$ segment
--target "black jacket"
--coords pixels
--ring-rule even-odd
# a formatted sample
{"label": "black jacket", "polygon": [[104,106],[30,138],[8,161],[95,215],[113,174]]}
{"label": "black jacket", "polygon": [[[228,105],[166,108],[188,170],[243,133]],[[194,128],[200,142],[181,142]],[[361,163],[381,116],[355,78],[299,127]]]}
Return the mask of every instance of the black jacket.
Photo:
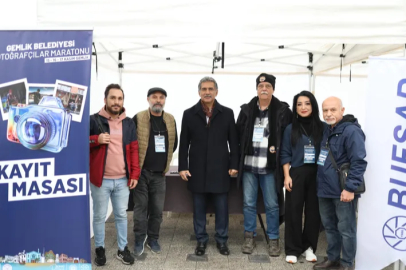
{"label": "black jacket", "polygon": [[[268,151],[268,161],[271,159],[269,155],[276,155],[276,163],[274,168],[273,165],[268,163],[269,168],[274,169],[276,188],[279,194],[278,199],[280,211],[280,216],[284,216],[284,207],[283,184],[284,178],[282,166],[280,160],[280,151],[283,134],[285,129],[292,121],[292,113],[287,103],[279,101],[274,95],[271,102],[271,106],[276,106],[276,108],[269,107],[269,111],[276,111],[276,116],[271,118],[276,119],[276,134],[274,135],[276,140],[276,153],[272,154]],[[244,104],[241,106],[241,110],[237,120],[237,128],[239,137],[240,149],[239,171],[237,180],[239,185],[241,184],[244,167],[245,154],[248,153],[252,147],[252,135],[254,124],[254,122],[249,120],[255,118],[254,112],[258,110],[258,97],[254,97],[248,104]],[[280,218],[280,223],[284,222],[282,218]],[[270,118],[269,122],[272,126],[272,122]],[[273,130],[270,126],[270,131]],[[268,145],[268,150],[269,148],[271,145]]]}
{"label": "black jacket", "polygon": [[229,108],[222,106],[216,100],[213,110],[212,118],[210,122],[210,126],[207,125],[206,117],[200,101],[197,104],[190,108],[184,111],[180,138],[179,153],[179,171],[189,170],[191,175],[188,182],[188,189],[193,192],[198,193],[221,193],[228,192],[230,187],[230,177],[227,170],[238,168],[238,138],[233,111]]}

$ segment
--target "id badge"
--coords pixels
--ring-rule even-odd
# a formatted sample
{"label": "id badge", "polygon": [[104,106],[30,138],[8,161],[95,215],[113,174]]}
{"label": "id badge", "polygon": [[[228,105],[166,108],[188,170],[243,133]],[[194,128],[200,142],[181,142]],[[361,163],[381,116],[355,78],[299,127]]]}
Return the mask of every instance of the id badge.
{"label": "id badge", "polygon": [[315,163],[315,150],[314,146],[310,145],[305,145],[304,148],[304,163],[311,163],[311,164]]}
{"label": "id badge", "polygon": [[155,150],[158,154],[159,153],[165,152],[165,136],[154,135],[156,136],[154,136],[155,140]]}
{"label": "id badge", "polygon": [[327,158],[329,153],[329,149],[322,147],[318,158],[317,164],[323,166],[324,166],[326,158]]}
{"label": "id badge", "polygon": [[256,142],[261,142],[263,140],[264,136],[264,130],[265,128],[260,126],[256,126],[254,127],[253,140],[251,141]]}

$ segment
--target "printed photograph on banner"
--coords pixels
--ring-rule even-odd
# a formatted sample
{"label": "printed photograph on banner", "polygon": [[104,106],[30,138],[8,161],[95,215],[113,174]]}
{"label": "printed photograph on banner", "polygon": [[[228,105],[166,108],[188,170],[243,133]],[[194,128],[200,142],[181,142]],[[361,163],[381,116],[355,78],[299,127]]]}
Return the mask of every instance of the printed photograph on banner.
{"label": "printed photograph on banner", "polygon": [[28,96],[27,79],[23,79],[0,84],[0,90],[1,110],[2,120],[4,121],[8,120],[8,114],[12,106],[19,107],[26,106],[28,100]]}
{"label": "printed photograph on banner", "polygon": [[54,97],[55,97],[60,99],[65,110],[71,114],[72,114],[72,121],[81,122],[84,108],[87,91],[87,87],[85,86],[59,80],[56,80],[54,92]]}
{"label": "printed photograph on banner", "polygon": [[21,144],[23,146],[31,150],[41,150],[58,153],[68,145],[69,133],[72,116],[69,111],[65,110],[60,99],[49,95],[41,98],[38,104],[34,104],[22,107],[18,107],[12,106],[9,111],[9,118],[7,128],[7,137],[8,141]]}
{"label": "printed photograph on banner", "polygon": [[28,105],[38,105],[43,96],[53,96],[54,92],[55,86],[54,84],[40,84],[30,83],[28,84],[29,94],[28,101]]}

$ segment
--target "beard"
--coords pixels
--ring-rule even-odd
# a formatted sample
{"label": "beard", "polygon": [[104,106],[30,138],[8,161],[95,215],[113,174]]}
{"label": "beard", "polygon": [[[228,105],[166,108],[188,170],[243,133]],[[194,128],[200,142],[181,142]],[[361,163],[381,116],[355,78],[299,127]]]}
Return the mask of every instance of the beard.
{"label": "beard", "polygon": [[[106,106],[107,111],[111,114],[115,115],[119,115],[121,113],[122,109],[122,107],[120,106],[115,106],[117,107],[111,106]],[[118,108],[120,109],[116,111],[115,109]]]}
{"label": "beard", "polygon": [[337,122],[336,121],[335,119],[331,120],[326,120],[325,122],[329,125],[333,125]]}
{"label": "beard", "polygon": [[163,110],[163,105],[161,104],[154,104],[153,106],[152,104],[151,110],[156,113],[161,113]]}

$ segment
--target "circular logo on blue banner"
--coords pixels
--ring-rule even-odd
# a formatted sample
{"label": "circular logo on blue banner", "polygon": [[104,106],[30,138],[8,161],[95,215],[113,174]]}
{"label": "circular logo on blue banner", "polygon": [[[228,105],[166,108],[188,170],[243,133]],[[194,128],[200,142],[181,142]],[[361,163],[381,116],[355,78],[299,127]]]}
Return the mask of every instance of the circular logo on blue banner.
{"label": "circular logo on blue banner", "polygon": [[388,245],[394,249],[400,251],[406,251],[406,217],[404,216],[396,216],[391,218],[384,224],[382,231],[383,235],[383,236]]}
{"label": "circular logo on blue banner", "polygon": [[2,268],[2,270],[12,270],[12,266],[9,264],[5,264]]}

